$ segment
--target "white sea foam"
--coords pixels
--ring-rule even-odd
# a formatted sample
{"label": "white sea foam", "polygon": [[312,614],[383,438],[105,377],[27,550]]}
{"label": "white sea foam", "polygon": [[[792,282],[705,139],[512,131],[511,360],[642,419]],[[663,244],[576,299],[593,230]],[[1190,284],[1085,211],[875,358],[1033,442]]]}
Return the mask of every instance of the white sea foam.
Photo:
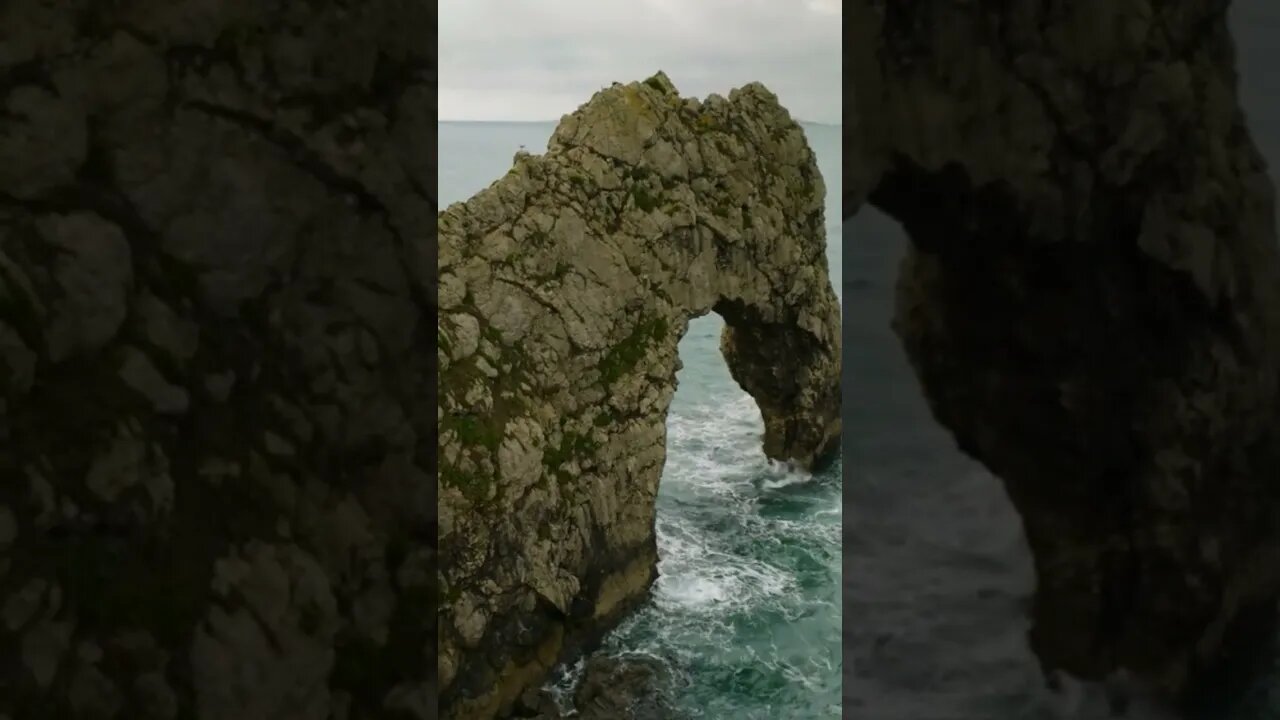
{"label": "white sea foam", "polygon": [[772,490],[810,483],[814,481],[814,477],[812,474],[801,472],[789,467],[783,466],[781,475],[775,478],[771,477],[766,477],[762,479],[761,484],[764,488]]}
{"label": "white sea foam", "polygon": [[581,680],[585,665],[585,658],[580,658],[573,663],[559,667],[546,687],[547,691],[551,694],[553,700],[562,712],[572,712],[573,707],[572,696],[574,691]]}
{"label": "white sea foam", "polygon": [[665,610],[700,614],[738,611],[751,606],[764,598],[781,595],[791,588],[794,578],[785,571],[760,560],[733,554],[717,546],[715,538],[706,536],[691,521],[678,517],[662,517],[657,524],[660,557],[659,578],[654,587],[654,601]]}

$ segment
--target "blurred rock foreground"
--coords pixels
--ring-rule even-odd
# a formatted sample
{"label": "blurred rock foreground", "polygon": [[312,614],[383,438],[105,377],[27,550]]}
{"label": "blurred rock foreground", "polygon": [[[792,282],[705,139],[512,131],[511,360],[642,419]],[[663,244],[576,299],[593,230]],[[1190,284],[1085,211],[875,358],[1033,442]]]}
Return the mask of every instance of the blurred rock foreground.
{"label": "blurred rock foreground", "polygon": [[8,0],[0,5],[0,716],[7,719],[300,720],[434,717],[434,355],[428,319],[434,312],[434,133],[433,6],[419,2]]}
{"label": "blurred rock foreground", "polygon": [[935,415],[963,449],[1001,478],[1022,518],[1038,575],[1030,642],[1045,668],[1097,681],[1124,674],[1170,698],[1192,701],[1255,642],[1273,637],[1280,578],[1280,270],[1275,227],[1275,189],[1239,106],[1234,43],[1227,29],[1228,0],[1116,0],[905,3],[864,0],[846,5],[844,215],[868,202],[901,222],[913,244],[900,271],[895,324]]}

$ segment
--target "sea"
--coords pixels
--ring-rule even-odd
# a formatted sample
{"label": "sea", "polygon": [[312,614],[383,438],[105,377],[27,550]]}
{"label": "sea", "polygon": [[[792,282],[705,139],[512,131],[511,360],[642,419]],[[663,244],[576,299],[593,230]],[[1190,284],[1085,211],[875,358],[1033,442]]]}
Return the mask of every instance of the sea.
{"label": "sea", "polygon": [[[842,462],[816,475],[793,472],[766,459],[759,444],[764,425],[754,401],[733,381],[718,348],[722,320],[713,314],[692,321],[678,348],[683,366],[668,417],[668,453],[657,502],[658,577],[648,601],[606,638],[601,653],[655,659],[669,670],[675,711],[680,718],[716,720],[823,720],[842,717],[841,587]],[[440,206],[465,199],[504,175],[521,145],[532,153],[544,150],[555,123],[440,122],[438,129]],[[840,126],[803,124],[827,186],[826,221],[829,266],[837,293],[841,292],[842,232],[840,217],[842,132]],[[581,666],[570,666],[558,671],[551,687],[559,697],[567,697]]]}
{"label": "sea", "polygon": [[[844,717],[867,720],[1105,720],[1110,717],[1101,687],[1067,681],[1061,693],[1047,690],[1026,638],[1028,609],[1034,588],[1033,566],[1020,521],[998,480],[961,453],[932,417],[890,323],[895,277],[908,240],[897,223],[871,209],[864,209],[842,229],[846,244],[844,259],[845,482],[844,575]],[[1273,0],[1235,0],[1229,19],[1237,45],[1242,101],[1253,136],[1271,168],[1280,167],[1280,10]],[[1280,720],[1280,665],[1254,680],[1247,693],[1197,715],[1197,720]],[[1139,699],[1125,717],[1129,720],[1167,720],[1171,715]]]}

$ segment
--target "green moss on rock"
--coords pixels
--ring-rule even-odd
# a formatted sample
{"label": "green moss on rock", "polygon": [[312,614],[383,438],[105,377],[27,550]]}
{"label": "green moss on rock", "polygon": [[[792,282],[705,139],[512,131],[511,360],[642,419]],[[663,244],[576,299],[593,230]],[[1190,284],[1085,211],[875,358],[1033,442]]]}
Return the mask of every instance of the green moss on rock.
{"label": "green moss on rock", "polygon": [[632,187],[631,197],[637,209],[646,212],[650,212],[658,208],[661,203],[659,197],[652,195],[643,185],[637,185]]}
{"label": "green moss on rock", "polygon": [[599,367],[602,381],[607,384],[612,384],[637,366],[647,353],[651,345],[666,336],[669,326],[665,317],[658,316],[639,322],[627,337],[609,350],[601,361]]}
{"label": "green moss on rock", "polygon": [[496,427],[485,418],[480,418],[473,415],[454,416],[444,424],[444,429],[451,429],[456,432],[461,442],[467,446],[481,446],[495,452],[502,440],[502,428]]}
{"label": "green moss on rock", "polygon": [[446,464],[442,462],[439,470],[441,483],[446,486],[455,488],[471,501],[477,503],[487,500],[490,482],[475,473],[464,472],[455,467]]}
{"label": "green moss on rock", "polygon": [[598,449],[598,444],[589,436],[573,432],[564,432],[560,444],[547,448],[543,456],[543,463],[548,472],[562,478],[566,477],[567,471],[563,468],[575,459],[592,456]]}

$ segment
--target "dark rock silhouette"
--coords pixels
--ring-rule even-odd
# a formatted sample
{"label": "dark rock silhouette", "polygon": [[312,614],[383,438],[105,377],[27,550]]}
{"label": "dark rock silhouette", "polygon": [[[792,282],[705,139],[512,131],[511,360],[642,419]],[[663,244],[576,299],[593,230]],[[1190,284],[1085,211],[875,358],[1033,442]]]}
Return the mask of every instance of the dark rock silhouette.
{"label": "dark rock silhouette", "polygon": [[0,717],[243,720],[434,717],[434,360],[427,319],[434,311],[434,74],[429,44],[435,20],[427,3],[386,0],[365,3],[17,0],[0,4],[0,666]]}
{"label": "dark rock silhouette", "polygon": [[1267,636],[1280,583],[1280,397],[1280,279],[1274,223],[1274,190],[1239,109],[1226,0],[1185,0],[1169,3],[1122,2],[888,3],[863,0],[845,6],[855,35],[846,41],[845,216],[868,202],[902,222],[914,245],[900,273],[896,326],[938,420],[953,433],[959,446],[1000,476],[1024,521],[1038,576],[1031,643],[1045,666],[1097,681],[1122,670],[1172,696],[1185,696],[1232,652],[1237,640]]}

